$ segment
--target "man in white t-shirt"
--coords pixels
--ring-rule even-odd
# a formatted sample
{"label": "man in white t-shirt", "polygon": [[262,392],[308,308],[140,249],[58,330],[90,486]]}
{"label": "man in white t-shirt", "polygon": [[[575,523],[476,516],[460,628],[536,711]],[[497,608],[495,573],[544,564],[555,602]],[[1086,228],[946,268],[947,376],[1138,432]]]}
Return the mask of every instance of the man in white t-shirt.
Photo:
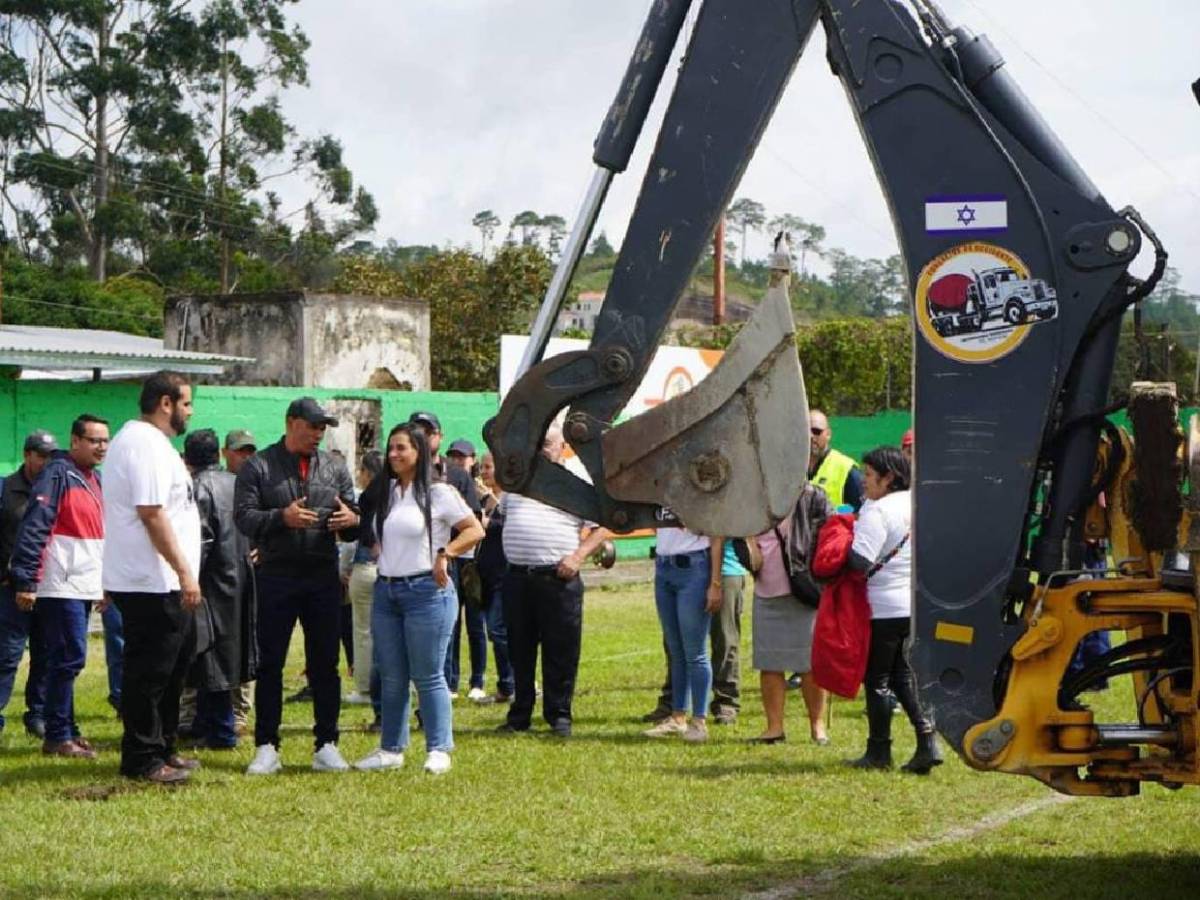
{"label": "man in white t-shirt", "polygon": [[123,734],[120,771],[124,776],[169,784],[185,780],[200,762],[178,756],[175,747],[181,689],[192,656],[195,611],[202,600],[198,580],[202,533],[190,475],[169,438],[183,434],[193,410],[191,388],[183,374],[160,371],[144,382],[140,399],[141,418],[127,422],[112,440],[105,464],[105,536],[102,585],[121,611],[125,630],[125,661],[122,691]]}

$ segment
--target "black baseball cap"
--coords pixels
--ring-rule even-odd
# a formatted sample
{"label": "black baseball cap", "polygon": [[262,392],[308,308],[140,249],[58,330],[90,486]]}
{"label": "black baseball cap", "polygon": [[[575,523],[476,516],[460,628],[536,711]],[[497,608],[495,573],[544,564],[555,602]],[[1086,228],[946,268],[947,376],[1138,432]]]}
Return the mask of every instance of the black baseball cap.
{"label": "black baseball cap", "polygon": [[476,455],[476,449],[472,443],[464,439],[459,439],[451,443],[447,451],[447,455],[457,454],[466,457],[472,457]]}
{"label": "black baseball cap", "polygon": [[37,430],[29,434],[26,438],[24,444],[24,452],[32,451],[43,455],[47,455],[59,449],[56,439],[50,432],[42,430]]}
{"label": "black baseball cap", "polygon": [[436,433],[441,433],[441,428],[439,419],[434,413],[425,411],[416,411],[411,414],[408,420],[409,424],[413,424],[423,426]]}
{"label": "black baseball cap", "polygon": [[303,397],[294,401],[289,405],[286,415],[287,419],[301,418],[313,425],[326,425],[338,428],[339,420],[330,414],[312,397]]}

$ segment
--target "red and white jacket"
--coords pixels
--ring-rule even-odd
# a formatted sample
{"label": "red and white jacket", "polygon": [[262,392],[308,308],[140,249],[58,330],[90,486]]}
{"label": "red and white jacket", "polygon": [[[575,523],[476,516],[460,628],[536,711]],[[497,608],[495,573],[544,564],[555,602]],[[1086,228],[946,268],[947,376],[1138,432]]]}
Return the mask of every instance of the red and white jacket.
{"label": "red and white jacket", "polygon": [[104,535],[103,501],[99,474],[94,470],[82,470],[64,451],[58,451],[35,481],[27,510],[18,529],[10,565],[14,589],[19,592],[36,592],[38,597],[67,598],[95,601],[102,598],[101,575]]}

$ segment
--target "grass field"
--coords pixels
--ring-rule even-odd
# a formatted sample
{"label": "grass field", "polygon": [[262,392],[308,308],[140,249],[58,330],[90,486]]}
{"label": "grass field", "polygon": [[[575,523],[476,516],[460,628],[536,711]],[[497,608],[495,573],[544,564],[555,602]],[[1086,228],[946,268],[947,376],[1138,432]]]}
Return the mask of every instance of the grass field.
{"label": "grass field", "polygon": [[[174,791],[124,783],[116,774],[119,727],[103,703],[103,648],[94,641],[77,700],[81,726],[101,752],[94,764],[45,759],[20,729],[20,704],[9,705],[10,727],[0,741],[0,895],[94,897],[383,897],[579,895],[586,897],[739,896],[922,897],[1199,897],[1200,893],[1200,791],[1146,787],[1138,799],[1064,801],[1030,779],[974,773],[954,758],[928,778],[845,770],[840,760],[861,751],[866,727],[859,702],[835,705],[832,745],[820,748],[808,742],[798,698],[789,697],[789,743],[765,748],[744,743],[763,725],[752,671],[739,725],[715,729],[708,745],[642,739],[636,717],[651,707],[662,672],[661,649],[648,586],[589,592],[574,738],[564,742],[542,731],[512,736],[493,734],[501,709],[457,705],[454,771],[439,780],[423,774],[419,742],[403,771],[319,776],[310,771],[310,706],[287,706],[283,776],[254,780],[240,774],[252,752],[203,753],[204,766],[192,784]],[[353,760],[374,746],[362,729],[369,711],[355,707],[343,710],[343,751]],[[903,760],[912,749],[912,736],[898,726],[897,755]],[[290,683],[298,684],[299,653],[290,661]]]}

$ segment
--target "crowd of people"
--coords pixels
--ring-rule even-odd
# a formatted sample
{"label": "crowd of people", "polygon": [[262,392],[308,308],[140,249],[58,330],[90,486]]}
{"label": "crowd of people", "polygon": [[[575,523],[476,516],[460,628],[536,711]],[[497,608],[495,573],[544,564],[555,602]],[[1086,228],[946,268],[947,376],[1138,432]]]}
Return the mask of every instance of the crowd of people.
{"label": "crowd of people", "polygon": [[[531,730],[536,706],[553,735],[570,738],[581,649],[584,587],[579,570],[611,534],[601,526],[498,486],[492,458],[460,439],[441,454],[442,430],[436,413],[420,409],[388,433],[385,449],[362,452],[352,475],[343,456],[320,446],[337,419],[310,396],[289,403],[280,440],[261,449],[249,431],[187,430],[193,411],[191,384],[181,374],[162,371],[144,381],[137,415],[110,438],[109,422],[85,413],[72,422],[68,450],[41,429],[25,439],[23,464],[0,484],[0,730],[24,651],[30,651],[24,724],[47,755],[86,759],[97,756],[74,716],[74,683],[86,661],[88,620],[94,606],[103,620],[110,702],[123,721],[119,771],[128,777],[166,784],[186,781],[200,762],[180,752],[184,740],[213,750],[232,749],[252,729],[255,750],[247,775],[279,773],[285,662],[297,623],[303,636],[305,696],[313,701],[313,770],[333,773],[353,767],[338,750],[342,702],[371,704],[379,745],[352,768],[380,771],[403,766],[415,717],[424,739],[426,772],[447,773],[454,748],[453,703],[460,693],[460,635],[465,625],[468,643],[467,699],[507,707],[499,732]],[[907,771],[925,773],[942,760],[907,659],[910,585],[909,433],[902,448],[878,447],[859,465],[832,448],[828,418],[813,409],[810,478],[794,514],[763,534],[742,539],[703,536],[679,527],[657,530],[654,589],[667,673],[656,708],[645,716],[647,738],[704,742],[709,724],[732,725],[741,713],[741,622],[748,575],[753,574],[753,667],[758,671],[766,727],[753,741],[768,745],[786,740],[784,711],[789,683],[799,688],[814,743],[828,745],[827,695],[811,674],[818,587],[803,571],[822,522],[839,511],[858,514],[846,567],[864,573],[872,625],[865,681],[870,738],[855,766],[889,768],[892,707],[903,707],[919,739]],[[541,449],[548,462],[562,463],[563,434],[552,425]],[[344,645],[354,681],[345,699],[338,665]],[[495,665],[495,690],[485,686],[489,642]],[[186,433],[181,455],[170,442]]]}

